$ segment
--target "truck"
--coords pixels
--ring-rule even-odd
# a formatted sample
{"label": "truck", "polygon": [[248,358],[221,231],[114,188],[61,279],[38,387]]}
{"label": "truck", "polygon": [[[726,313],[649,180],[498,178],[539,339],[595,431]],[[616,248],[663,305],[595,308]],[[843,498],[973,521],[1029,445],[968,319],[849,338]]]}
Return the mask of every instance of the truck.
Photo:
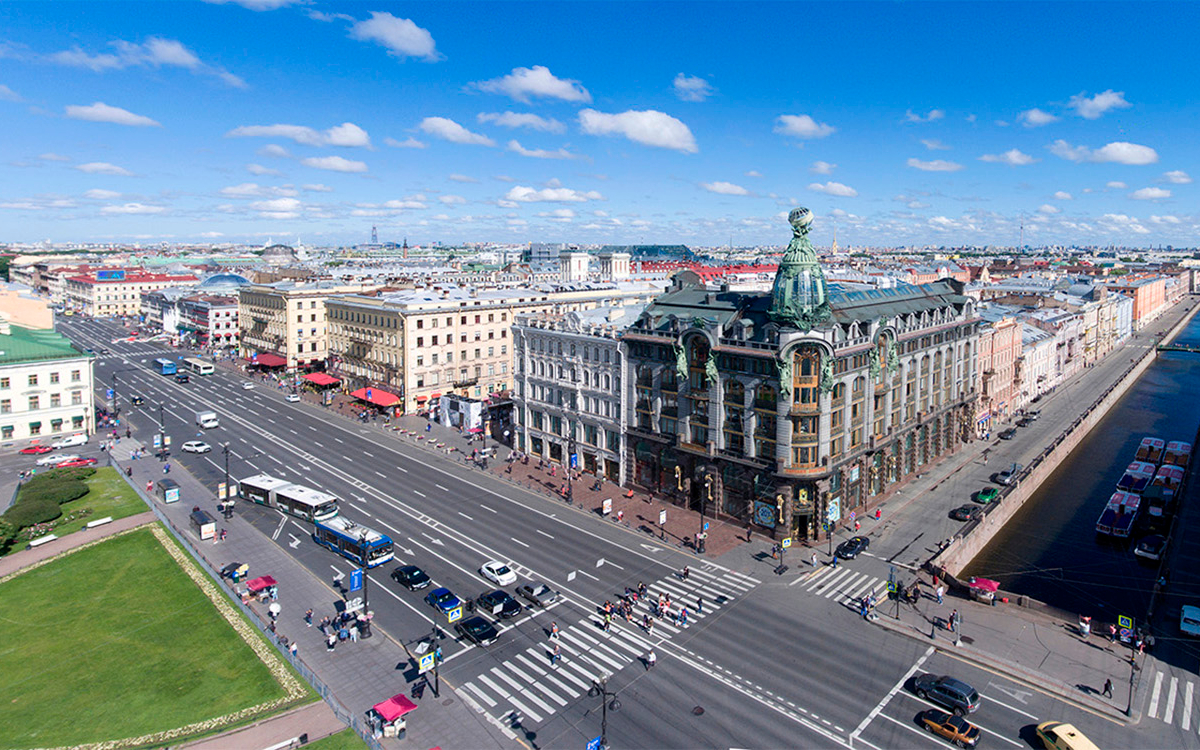
{"label": "truck", "polygon": [[212,411],[201,411],[196,413],[195,419],[196,424],[203,428],[208,429],[219,427],[219,422],[217,414]]}

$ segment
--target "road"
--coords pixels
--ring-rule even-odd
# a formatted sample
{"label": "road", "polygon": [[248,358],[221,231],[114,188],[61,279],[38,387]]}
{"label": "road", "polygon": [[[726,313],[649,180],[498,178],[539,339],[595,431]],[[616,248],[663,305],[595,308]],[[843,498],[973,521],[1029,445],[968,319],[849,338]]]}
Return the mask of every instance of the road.
{"label": "road", "polygon": [[[870,555],[843,564],[842,577],[819,588],[808,580],[809,568],[794,558],[790,574],[776,578],[770,556],[748,544],[716,561],[705,561],[541,496],[537,496],[382,433],[378,428],[337,417],[310,403],[293,404],[259,381],[243,391],[244,379],[222,370],[182,385],[149,369],[149,362],[169,351],[153,343],[124,341],[117,323],[77,318],[61,324],[63,332],[84,347],[112,350],[96,364],[100,404],[115,372],[122,414],[145,443],[158,431],[159,404],[173,447],[193,439],[230,446],[230,472],[234,478],[264,472],[332,492],[342,498],[342,515],[389,534],[396,542],[396,562],[418,564],[440,585],[469,598],[494,588],[477,571],[488,558],[511,562],[521,580],[542,579],[563,593],[561,601],[546,611],[529,610],[502,624],[500,641],[482,649],[445,637],[440,677],[497,721],[518,728],[532,747],[579,745],[600,734],[600,699],[587,694],[593,680],[607,675],[622,707],[608,713],[608,741],[616,747],[911,747],[924,735],[909,735],[918,700],[897,686],[915,670],[935,664],[961,678],[973,669],[939,654],[927,655],[928,645],[876,628],[858,617],[851,600],[867,591],[881,591],[891,566]],[[1032,717],[1069,719],[1090,728],[1100,745],[1133,746],[1134,731],[1097,718],[1027,686],[1018,688],[993,675],[980,675],[976,686],[991,698],[990,679],[1006,704],[1028,706],[1024,713],[990,708],[980,712],[991,732],[1023,745]],[[371,570],[370,603],[378,630],[409,645],[426,640],[435,625],[453,635],[445,618],[389,578],[392,563]],[[237,511],[316,576],[349,575],[352,565],[311,541],[311,526],[266,508],[240,503]],[[686,626],[657,619],[651,636],[636,623],[617,622],[608,633],[601,628],[600,604],[639,582],[690,609]],[[218,452],[171,457],[214,490],[224,476],[224,456]],[[204,432],[191,423],[195,410],[217,411],[222,427]],[[561,628],[561,661],[551,666],[548,634],[551,621]],[[647,670],[643,658],[653,647],[658,665]],[[130,408],[128,397],[137,394],[146,402]],[[684,564],[691,567],[687,581],[678,576]],[[1004,691],[1027,691],[1020,701]]]}

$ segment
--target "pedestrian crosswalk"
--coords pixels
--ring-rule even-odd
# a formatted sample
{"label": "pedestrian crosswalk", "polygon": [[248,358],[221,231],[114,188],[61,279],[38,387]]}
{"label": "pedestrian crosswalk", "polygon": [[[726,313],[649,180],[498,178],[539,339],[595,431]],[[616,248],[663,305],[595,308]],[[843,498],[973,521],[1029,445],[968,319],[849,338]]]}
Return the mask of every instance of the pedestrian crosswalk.
{"label": "pedestrian crosswalk", "polygon": [[843,605],[856,607],[866,596],[874,596],[877,602],[882,601],[887,589],[887,580],[858,571],[848,566],[840,566],[836,568],[828,567],[818,569],[806,579],[802,579],[801,587],[805,591]]}
{"label": "pedestrian crosswalk", "polygon": [[1178,724],[1183,731],[1200,731],[1200,716],[1193,716],[1195,696],[1195,684],[1191,681],[1173,675],[1165,671],[1160,670],[1151,678],[1149,700],[1145,714],[1152,719],[1157,719],[1169,724]]}
{"label": "pedestrian crosswalk", "polygon": [[[599,609],[559,630],[559,636],[538,642],[464,684],[462,688],[490,714],[507,723],[540,724],[588,691],[594,681],[606,674],[614,674],[647,654],[653,646],[680,633],[754,588],[762,581],[734,571],[691,569],[686,580],[675,573],[647,585],[647,595],[639,599],[632,624],[616,617],[610,630],[603,629],[604,618]],[[685,605],[688,610],[687,623],[681,623],[669,615],[655,620],[651,636],[640,627],[641,620],[661,593],[670,596],[672,615]],[[554,655],[555,645],[558,649],[558,659]]]}

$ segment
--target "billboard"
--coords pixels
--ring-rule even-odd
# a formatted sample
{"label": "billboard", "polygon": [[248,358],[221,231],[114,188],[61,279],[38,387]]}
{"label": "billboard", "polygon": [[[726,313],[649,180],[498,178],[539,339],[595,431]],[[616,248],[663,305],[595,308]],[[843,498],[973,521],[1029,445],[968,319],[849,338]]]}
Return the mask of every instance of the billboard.
{"label": "billboard", "polygon": [[126,272],[123,268],[117,270],[101,270],[96,272],[96,281],[124,281]]}

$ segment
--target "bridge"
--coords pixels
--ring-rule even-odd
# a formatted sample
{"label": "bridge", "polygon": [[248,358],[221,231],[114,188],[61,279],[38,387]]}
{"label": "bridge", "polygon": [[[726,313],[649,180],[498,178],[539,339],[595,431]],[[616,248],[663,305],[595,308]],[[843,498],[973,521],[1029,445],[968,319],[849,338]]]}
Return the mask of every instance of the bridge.
{"label": "bridge", "polygon": [[1166,351],[1172,351],[1196,353],[1200,353],[1200,346],[1196,345],[1170,344],[1160,344],[1156,347],[1159,352]]}

